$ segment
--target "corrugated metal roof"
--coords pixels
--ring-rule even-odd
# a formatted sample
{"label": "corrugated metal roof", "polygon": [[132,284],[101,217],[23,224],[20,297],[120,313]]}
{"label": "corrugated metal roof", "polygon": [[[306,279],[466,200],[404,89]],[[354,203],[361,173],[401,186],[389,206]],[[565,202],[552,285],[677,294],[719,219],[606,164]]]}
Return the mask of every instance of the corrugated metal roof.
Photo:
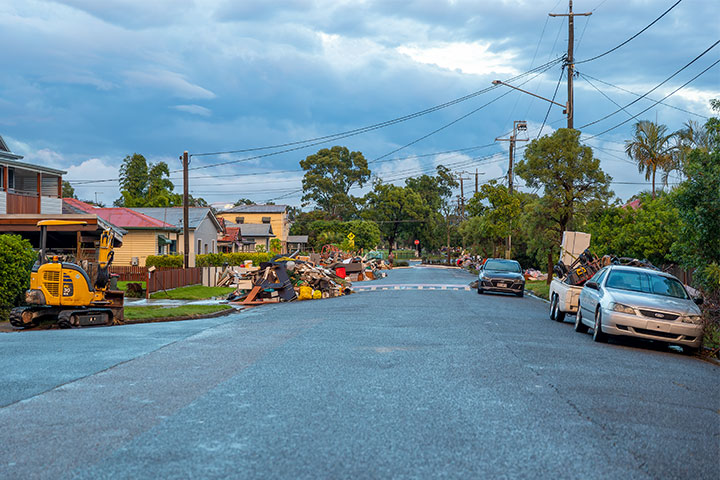
{"label": "corrugated metal roof", "polygon": [[[182,228],[183,212],[183,207],[177,207],[159,208],[144,207],[131,209],[156,219],[176,226]],[[222,230],[219,223],[209,207],[190,207],[188,214],[188,228],[192,230],[197,228],[207,216],[210,216],[211,220],[215,225],[218,231]]]}
{"label": "corrugated metal roof", "polygon": [[241,238],[242,237],[273,237],[274,235],[270,224],[239,224]]}
{"label": "corrugated metal roof", "polygon": [[286,212],[288,205],[239,205],[232,208],[225,210],[219,213],[282,213]]}
{"label": "corrugated metal roof", "polygon": [[88,213],[95,214],[111,224],[127,229],[154,229],[178,231],[177,227],[173,225],[159,220],[128,208],[121,207],[107,208],[102,208],[96,207],[76,199],[67,198],[63,200],[63,210],[69,210],[68,213]]}
{"label": "corrugated metal roof", "polygon": [[294,236],[290,235],[287,238],[287,242],[290,243],[307,243],[308,241],[308,235],[298,235]]}

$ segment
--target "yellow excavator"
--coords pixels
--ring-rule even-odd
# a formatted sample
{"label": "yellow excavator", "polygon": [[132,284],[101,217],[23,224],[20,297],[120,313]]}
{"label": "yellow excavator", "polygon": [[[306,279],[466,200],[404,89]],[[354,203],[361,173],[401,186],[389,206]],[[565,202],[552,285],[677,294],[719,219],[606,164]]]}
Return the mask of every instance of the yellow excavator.
{"label": "yellow excavator", "polygon": [[55,318],[59,327],[64,328],[121,323],[123,319],[123,292],[109,290],[110,278],[109,269],[114,257],[113,247],[114,235],[111,229],[107,229],[102,232],[99,243],[97,265],[97,273],[93,282],[86,270],[74,263],[62,262],[57,256],[47,257],[46,245],[47,241],[47,226],[84,225],[88,222],[80,221],[44,220],[37,223],[41,230],[39,259],[32,268],[30,287],[26,292],[25,299],[26,306],[16,307],[10,313],[10,324],[18,328],[25,328],[37,325],[40,320]]}

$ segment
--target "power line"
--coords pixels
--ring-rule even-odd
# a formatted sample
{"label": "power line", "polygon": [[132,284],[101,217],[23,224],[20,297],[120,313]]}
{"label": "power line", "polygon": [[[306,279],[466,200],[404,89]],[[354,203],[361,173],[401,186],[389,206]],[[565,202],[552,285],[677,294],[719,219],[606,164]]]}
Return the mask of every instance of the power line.
{"label": "power line", "polygon": [[[680,73],[698,60],[720,43],[720,40],[718,40],[704,51],[684,66],[640,97],[625,105],[625,108],[629,107],[659,88]],[[600,122],[616,114],[625,109],[621,108],[599,119],[579,127],[580,130],[589,126]],[[664,97],[661,101],[668,97]],[[657,101],[653,106],[657,104]]]}
{"label": "power line", "polygon": [[620,48],[634,39],[640,35],[648,29],[662,18],[679,4],[683,0],[677,0],[675,4],[674,4],[652,22],[637,33],[626,40],[620,44],[605,52],[594,57],[588,59],[575,62],[575,65],[592,61],[602,57]]}
{"label": "power line", "polygon": [[[449,107],[488,92],[496,87],[494,86],[483,89],[439,105],[414,113],[372,125],[351,130],[330,135],[322,136],[300,141],[292,142],[269,146],[213,152],[208,152],[192,154],[193,157],[222,155],[281,148],[298,145],[305,145],[304,148],[333,140],[345,138],[403,122],[412,119]],[[562,60],[562,58],[557,58],[514,77],[506,81],[514,81],[543,69],[548,68]],[[296,150],[300,148],[291,149],[264,155],[243,159],[237,161],[244,161]],[[222,165],[233,162],[223,162],[221,163],[208,165],[201,168],[208,168],[214,166]]]}
{"label": "power line", "polygon": [[[630,118],[612,127],[592,136],[585,138],[584,141],[602,135],[619,127],[636,118],[640,115],[644,113],[657,105],[660,101],[653,104]],[[661,99],[661,101],[671,96],[705,73],[720,62],[720,58],[712,64],[694,77]]]}
{"label": "power line", "polygon": [[[647,97],[619,86],[613,84],[602,80],[583,72],[578,72],[581,76],[585,77],[586,82],[588,78],[630,94],[634,95],[634,96],[643,98],[644,97],[651,101],[655,101],[653,98]],[[707,120],[709,117],[669,104],[663,102],[659,102],[665,106],[692,115],[702,118]]]}
{"label": "power line", "polygon": [[550,113],[552,107],[556,97],[560,84],[562,80],[564,69],[564,65],[561,69],[560,76],[557,83],[554,93],[552,97],[552,101],[549,106],[541,126],[538,132],[536,139],[538,139],[540,136]]}

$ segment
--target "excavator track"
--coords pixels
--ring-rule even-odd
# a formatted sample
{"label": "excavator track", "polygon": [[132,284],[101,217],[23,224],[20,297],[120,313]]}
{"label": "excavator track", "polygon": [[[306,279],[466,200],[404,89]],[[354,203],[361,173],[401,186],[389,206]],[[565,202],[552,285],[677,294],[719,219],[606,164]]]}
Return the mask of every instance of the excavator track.
{"label": "excavator track", "polygon": [[85,326],[105,325],[111,323],[113,318],[113,312],[108,308],[104,308],[100,309],[88,309],[66,310],[61,311],[58,315],[58,325],[61,328],[71,328]]}
{"label": "excavator track", "polygon": [[[33,307],[29,306],[25,306],[23,307],[17,307],[12,309],[9,316],[10,325],[16,328],[25,328],[35,326],[31,319],[27,322],[23,321],[23,314],[26,312],[32,313]],[[27,318],[27,314],[24,316]]]}

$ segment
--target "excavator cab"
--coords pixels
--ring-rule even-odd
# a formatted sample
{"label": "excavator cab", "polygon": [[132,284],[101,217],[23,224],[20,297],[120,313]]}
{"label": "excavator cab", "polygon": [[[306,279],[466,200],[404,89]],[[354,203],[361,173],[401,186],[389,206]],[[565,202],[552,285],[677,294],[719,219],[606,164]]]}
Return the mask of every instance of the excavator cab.
{"label": "excavator cab", "polygon": [[65,327],[106,324],[118,320],[122,320],[122,296],[117,302],[118,295],[108,295],[108,287],[110,278],[109,268],[113,260],[113,233],[109,228],[102,232],[98,250],[97,274],[92,280],[86,270],[77,264],[60,261],[59,256],[47,256],[47,226],[86,225],[84,221],[45,220],[38,223],[41,233],[39,258],[32,270],[30,286],[25,299],[28,306],[13,309],[10,316],[11,325],[18,327],[25,327],[35,324],[43,317],[55,316],[60,327]]}

